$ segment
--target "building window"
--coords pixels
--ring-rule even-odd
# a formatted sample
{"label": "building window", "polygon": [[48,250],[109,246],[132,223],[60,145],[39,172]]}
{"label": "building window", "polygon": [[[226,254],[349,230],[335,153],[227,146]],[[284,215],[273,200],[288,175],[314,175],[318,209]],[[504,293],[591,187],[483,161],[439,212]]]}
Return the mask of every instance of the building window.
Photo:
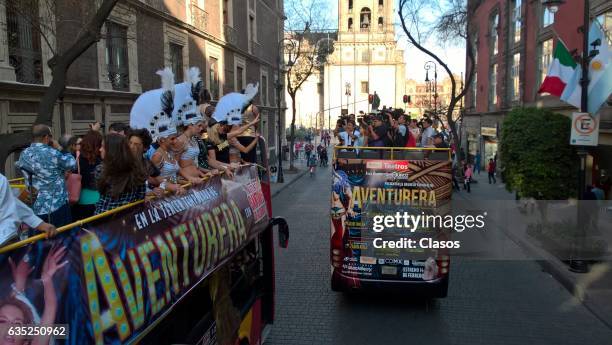
{"label": "building window", "polygon": [[365,50],[361,52],[362,61],[360,62],[365,63],[369,63],[370,61],[370,52],[369,50]]}
{"label": "building window", "polygon": [[351,31],[353,26],[353,18],[348,18],[348,30]]}
{"label": "building window", "polygon": [[263,105],[267,105],[268,103],[268,78],[266,75],[262,75],[261,86],[261,96],[262,100],[261,101]]}
{"label": "building window", "polygon": [[493,64],[491,67],[490,77],[489,84],[489,106],[493,106],[497,104],[497,64]]}
{"label": "building window", "polygon": [[232,13],[232,6],[233,8],[232,0],[223,0],[222,4],[223,8],[222,7],[223,17],[223,23],[224,25],[233,26]]}
{"label": "building window", "polygon": [[[6,13],[7,33],[9,56],[9,63],[15,69],[16,81],[24,83],[37,84],[43,84],[43,69],[41,47],[41,38],[38,30],[38,0],[10,0],[6,2]],[[30,13],[34,12],[31,16],[25,17],[21,13]]]}
{"label": "building window", "polygon": [[254,15],[249,15],[249,32],[250,36],[249,38],[251,42],[256,42],[256,30],[255,19]]}
{"label": "building window", "polygon": [[540,72],[539,75],[538,85],[542,83],[545,78],[547,74],[550,63],[552,58],[553,50],[553,39],[548,39],[550,40],[545,41],[540,44],[539,60],[539,64],[538,68]]}
{"label": "building window", "polygon": [[361,81],[361,93],[369,93],[369,82],[367,81]]}
{"label": "building window", "polygon": [[552,12],[546,7],[543,8],[542,17],[542,27],[544,28],[554,23],[554,20],[555,14]]}
{"label": "building window", "polygon": [[126,27],[110,21],[106,23],[106,52],[105,56],[108,74],[108,78],[114,90],[129,90],[129,68],[128,59],[127,36],[128,27]]}
{"label": "building window", "polygon": [[353,0],[348,0],[348,4],[349,14],[353,8]]}
{"label": "building window", "polygon": [[510,101],[518,101],[520,98],[520,53],[515,53],[513,57],[511,68],[511,72],[510,93]]}
{"label": "building window", "polygon": [[383,28],[383,17],[379,17],[378,20],[378,28],[381,29]]}
{"label": "building window", "polygon": [[365,30],[369,29],[371,22],[371,12],[369,8],[365,7],[361,9],[360,16],[360,28]]}
{"label": "building window", "polygon": [[244,74],[244,68],[241,66],[237,66],[236,71],[236,91],[241,92],[244,88],[243,78]]}
{"label": "building window", "polygon": [[515,0],[514,2],[514,6],[511,12],[512,14],[511,22],[512,22],[513,35],[511,36],[513,40],[513,43],[517,43],[520,41],[521,37],[521,27],[522,23],[521,20],[521,16],[522,0]]}
{"label": "building window", "polygon": [[171,67],[175,77],[175,80],[180,81],[183,79],[183,47],[179,45],[174,43],[170,43],[169,46],[170,57]]}
{"label": "building window", "polygon": [[497,55],[498,51],[498,30],[499,18],[499,14],[495,13],[491,18],[490,25],[490,38],[491,36],[490,45],[491,43],[490,50],[492,55]]}
{"label": "building window", "polygon": [[477,72],[474,72],[472,83],[471,88],[472,86],[472,108],[474,108],[475,109],[477,105],[477,80],[478,80],[477,76]]}
{"label": "building window", "polygon": [[596,19],[599,23],[600,24],[602,29],[607,36],[608,38],[608,44],[612,46],[612,11],[609,11],[596,17]]}
{"label": "building window", "polygon": [[380,6],[384,6],[384,0],[378,0],[378,5]]}
{"label": "building window", "polygon": [[210,88],[210,92],[212,99],[218,99],[219,97],[219,88],[218,63],[218,59],[211,56],[210,61],[209,80]]}

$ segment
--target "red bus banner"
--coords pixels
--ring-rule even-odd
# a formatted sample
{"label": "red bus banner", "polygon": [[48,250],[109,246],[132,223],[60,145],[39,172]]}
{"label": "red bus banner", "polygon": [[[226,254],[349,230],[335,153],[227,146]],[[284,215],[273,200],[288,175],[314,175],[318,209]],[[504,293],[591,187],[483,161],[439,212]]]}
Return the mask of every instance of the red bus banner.
{"label": "red bus banner", "polygon": [[215,177],[201,185],[189,189],[185,195],[169,197],[141,204],[115,215],[70,231],[50,240],[41,241],[0,256],[0,275],[1,307],[8,306],[16,319],[23,319],[23,324],[54,325],[67,325],[67,335],[51,337],[57,343],[82,344],[116,344],[129,342],[139,338],[149,327],[154,324],[191,289],[201,282],[268,226],[269,219],[255,166],[246,166],[239,169],[232,180]]}

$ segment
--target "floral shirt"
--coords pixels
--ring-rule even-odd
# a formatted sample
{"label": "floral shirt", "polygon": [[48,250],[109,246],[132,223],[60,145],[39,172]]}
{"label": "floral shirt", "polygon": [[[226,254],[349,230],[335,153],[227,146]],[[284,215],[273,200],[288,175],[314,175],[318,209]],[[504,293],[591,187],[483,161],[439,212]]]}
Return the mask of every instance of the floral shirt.
{"label": "floral shirt", "polygon": [[69,153],[62,153],[48,145],[41,143],[33,143],[21,153],[19,160],[16,164],[18,168],[22,170],[26,178],[26,183],[29,183],[29,172],[33,172],[32,181],[33,187],[37,189],[38,193],[36,200],[32,208],[35,214],[40,215],[50,214],[66,204],[68,200],[68,196],[65,183],[65,172],[70,171],[76,168],[76,159]]}

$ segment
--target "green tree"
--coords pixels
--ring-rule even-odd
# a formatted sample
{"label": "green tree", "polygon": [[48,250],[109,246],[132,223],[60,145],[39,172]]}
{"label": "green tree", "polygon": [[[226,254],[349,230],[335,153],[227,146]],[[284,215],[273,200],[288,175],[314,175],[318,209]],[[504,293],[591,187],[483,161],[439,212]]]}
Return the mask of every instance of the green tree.
{"label": "green tree", "polygon": [[504,168],[502,173],[508,190],[517,192],[520,197],[542,200],[563,200],[576,195],[578,172],[578,157],[573,147],[569,145],[571,120],[566,116],[542,109],[532,108],[517,108],[512,110],[504,120],[501,135],[501,146],[500,155]]}

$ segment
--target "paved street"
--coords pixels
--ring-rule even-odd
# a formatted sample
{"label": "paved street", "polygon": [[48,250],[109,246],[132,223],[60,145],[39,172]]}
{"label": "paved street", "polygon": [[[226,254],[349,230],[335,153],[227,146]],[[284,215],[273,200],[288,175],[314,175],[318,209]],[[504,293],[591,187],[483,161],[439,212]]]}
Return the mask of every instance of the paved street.
{"label": "paved street", "polygon": [[[277,345],[306,344],[519,344],[554,344],[607,345],[612,343],[612,332],[579,303],[551,276],[543,272],[537,263],[526,261],[500,261],[496,262],[453,260],[448,298],[429,301],[400,296],[367,295],[349,296],[331,291],[329,277],[329,208],[331,170],[319,168],[314,179],[306,175],[274,197],[274,213],[287,218],[291,230],[289,248],[277,251],[276,262],[277,286],[276,321],[267,343]],[[481,197],[492,193],[483,193],[486,175],[480,175],[481,184],[473,184],[473,196]]]}

